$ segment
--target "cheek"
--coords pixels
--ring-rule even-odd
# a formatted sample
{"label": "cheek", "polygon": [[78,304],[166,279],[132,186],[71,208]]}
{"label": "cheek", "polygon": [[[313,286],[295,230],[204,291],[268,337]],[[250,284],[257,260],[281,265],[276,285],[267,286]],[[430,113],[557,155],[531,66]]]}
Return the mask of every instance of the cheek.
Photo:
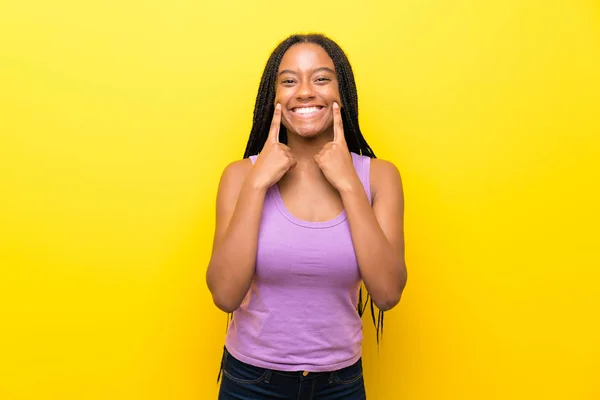
{"label": "cheek", "polygon": [[342,106],[341,101],[341,97],[339,91],[336,90],[335,96],[335,100],[338,104],[338,105]]}
{"label": "cheek", "polygon": [[341,104],[341,100],[339,91],[337,87],[338,86],[335,86],[333,87],[327,91],[326,96],[326,98],[330,100],[332,102],[334,101],[338,103],[339,104]]}
{"label": "cheek", "polygon": [[284,105],[289,101],[291,97],[289,89],[278,87],[275,91],[275,104],[278,102]]}
{"label": "cheek", "polygon": [[280,103],[282,107],[281,124],[285,127],[289,129],[290,126],[288,122],[289,120],[289,112],[286,106],[290,96],[286,96],[286,92],[278,89],[276,89],[274,103],[274,107],[278,103]]}
{"label": "cheek", "polygon": [[282,111],[281,119],[281,123],[286,129],[290,129],[291,124],[290,126],[289,119],[290,118],[289,111],[285,109],[283,110]]}
{"label": "cheek", "polygon": [[282,125],[287,129],[289,130],[291,127],[291,125],[289,124],[287,116],[283,115],[281,121],[281,125]]}

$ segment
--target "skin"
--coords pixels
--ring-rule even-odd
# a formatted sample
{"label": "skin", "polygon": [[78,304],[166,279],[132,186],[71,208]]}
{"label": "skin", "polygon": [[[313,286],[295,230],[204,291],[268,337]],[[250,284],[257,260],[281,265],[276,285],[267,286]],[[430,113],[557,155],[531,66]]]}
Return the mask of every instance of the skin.
{"label": "skin", "polygon": [[[407,280],[403,226],[404,202],[401,175],[392,163],[379,159],[371,159],[371,179],[372,207],[356,172],[345,139],[340,109],[340,95],[333,62],[324,49],[314,44],[296,44],[288,50],[281,61],[276,87],[276,105],[268,138],[255,164],[248,159],[232,162],[223,171],[217,195],[216,225],[211,259],[207,271],[207,283],[217,307],[226,312],[232,312],[239,307],[250,287],[254,273],[259,229],[264,201],[268,187],[278,185],[284,203],[291,213],[301,219],[312,221],[325,221],[335,218],[345,208],[362,279],[376,306],[383,311],[393,308],[399,302]],[[287,128],[289,144],[280,143],[278,136],[281,123]],[[319,110],[311,114],[301,114],[297,109],[315,105]],[[319,204],[318,208],[312,207],[313,202]]]}

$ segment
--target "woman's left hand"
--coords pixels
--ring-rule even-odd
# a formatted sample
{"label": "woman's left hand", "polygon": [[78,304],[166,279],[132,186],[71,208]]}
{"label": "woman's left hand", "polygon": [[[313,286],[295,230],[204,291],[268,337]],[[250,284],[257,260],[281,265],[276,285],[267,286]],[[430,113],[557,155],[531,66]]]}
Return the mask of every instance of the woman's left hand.
{"label": "woman's left hand", "polygon": [[351,155],[347,146],[345,139],[340,108],[338,104],[333,103],[334,135],[333,141],[326,144],[317,155],[314,156],[315,161],[329,182],[339,191],[350,189],[359,180],[354,167]]}

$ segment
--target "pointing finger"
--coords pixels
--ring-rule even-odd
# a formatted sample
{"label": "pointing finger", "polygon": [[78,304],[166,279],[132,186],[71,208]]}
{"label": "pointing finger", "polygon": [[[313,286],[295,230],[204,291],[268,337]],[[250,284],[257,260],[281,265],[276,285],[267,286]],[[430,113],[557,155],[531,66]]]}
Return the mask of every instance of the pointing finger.
{"label": "pointing finger", "polygon": [[272,122],[270,127],[269,136],[269,140],[272,142],[279,142],[279,135],[281,119],[281,106],[278,102],[277,104],[273,115]]}
{"label": "pointing finger", "polygon": [[340,108],[337,102],[334,102],[333,106],[334,128],[334,142],[341,143],[345,143],[345,139],[343,127],[343,123]]}

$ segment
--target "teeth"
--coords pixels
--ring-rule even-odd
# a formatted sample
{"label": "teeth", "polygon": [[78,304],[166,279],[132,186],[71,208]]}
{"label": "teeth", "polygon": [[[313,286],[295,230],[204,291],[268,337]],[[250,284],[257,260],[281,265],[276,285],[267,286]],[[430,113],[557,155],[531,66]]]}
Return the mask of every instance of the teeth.
{"label": "teeth", "polygon": [[319,110],[319,107],[305,107],[303,108],[297,108],[296,107],[295,112],[301,114],[306,114],[316,112]]}

